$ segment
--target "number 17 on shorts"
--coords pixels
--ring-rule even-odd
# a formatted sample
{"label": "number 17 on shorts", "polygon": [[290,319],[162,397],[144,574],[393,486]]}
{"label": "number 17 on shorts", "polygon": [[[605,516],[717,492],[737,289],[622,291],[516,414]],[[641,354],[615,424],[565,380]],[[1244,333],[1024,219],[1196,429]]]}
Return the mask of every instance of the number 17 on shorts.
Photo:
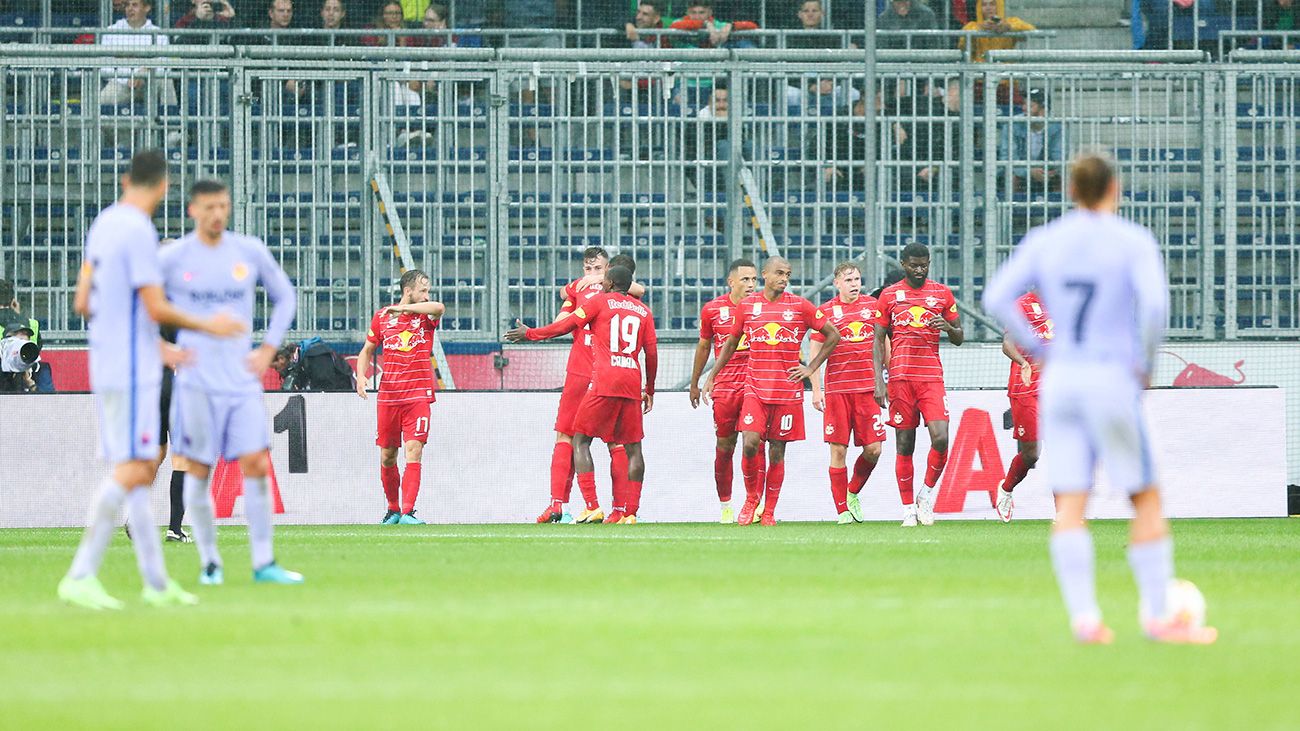
{"label": "number 17 on shorts", "polygon": [[376,445],[382,448],[396,448],[409,441],[417,441],[421,443],[427,443],[430,425],[430,404],[424,400],[391,404],[380,403],[377,408],[377,434]]}

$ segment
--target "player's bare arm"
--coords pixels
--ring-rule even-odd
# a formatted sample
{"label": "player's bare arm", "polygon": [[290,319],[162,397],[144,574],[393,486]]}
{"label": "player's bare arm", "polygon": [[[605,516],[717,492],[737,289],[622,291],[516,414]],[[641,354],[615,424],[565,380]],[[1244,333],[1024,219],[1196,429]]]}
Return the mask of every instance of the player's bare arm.
{"label": "player's bare arm", "polygon": [[174,307],[166,298],[161,287],[156,284],[139,288],[138,292],[147,312],[152,320],[160,325],[169,325],[177,328],[203,332],[217,337],[226,338],[235,336],[248,330],[246,324],[223,313],[219,313],[205,320],[199,320]]}
{"label": "player's bare arm", "polygon": [[701,401],[702,393],[698,383],[701,377],[709,355],[710,341],[706,339],[700,339],[695,350],[690,383],[690,401],[692,408],[697,408]]}
{"label": "player's bare arm", "polygon": [[655,338],[651,327],[651,337],[644,345],[643,352],[645,371],[645,386],[642,394],[643,414],[649,414],[653,407],[658,365],[657,341]]}
{"label": "player's bare arm", "polygon": [[706,400],[711,397],[714,382],[718,374],[735,353],[740,341],[740,336],[734,333],[727,338],[722,349],[717,358],[713,368],[706,380],[703,389],[703,393]]}
{"label": "player's bare arm", "polygon": [[532,340],[548,340],[572,332],[588,322],[591,318],[568,317],[541,328],[529,328],[524,325],[521,320],[516,319],[516,327],[506,332],[504,336],[507,342],[516,343]]}
{"label": "player's bare arm", "polygon": [[74,301],[74,311],[85,319],[89,319],[91,315],[89,304],[89,300],[93,267],[89,262],[85,262],[80,269],[77,282]]}
{"label": "player's bare arm", "polygon": [[947,334],[949,342],[956,346],[960,346],[964,341],[964,331],[961,324],[960,316],[959,316],[950,321],[940,317],[933,318],[930,322],[930,327],[937,329]]}
{"label": "player's bare arm", "polygon": [[788,381],[796,382],[811,378],[839,344],[841,337],[837,329],[828,322],[819,331],[824,338],[824,342],[815,355],[808,364],[800,364],[793,367],[788,371]]}
{"label": "player's bare arm", "polygon": [[[812,404],[817,411],[823,412],[825,407],[824,382],[824,376],[825,370],[819,367],[813,373],[811,378],[812,390]],[[810,351],[814,359],[822,347],[822,342],[814,340],[810,345]]]}
{"label": "player's bare arm", "polygon": [[1023,385],[1029,386],[1032,381],[1032,375],[1033,371],[1032,366],[1028,360],[1023,356],[1015,346],[1009,335],[1004,335],[1002,343],[1002,352],[1011,360],[1020,367],[1020,376]]}
{"label": "player's bare arm", "polygon": [[876,402],[882,409],[887,407],[888,400],[884,378],[884,370],[887,362],[886,345],[888,338],[888,333],[885,326],[876,324],[874,328],[873,349],[874,395]]}
{"label": "player's bare arm", "polygon": [[356,392],[363,400],[368,398],[367,393],[367,380],[374,354],[376,350],[376,345],[366,340],[357,358],[356,365]]}
{"label": "player's bare arm", "polygon": [[388,307],[387,310],[392,313],[406,313],[427,315],[436,318],[442,317],[445,313],[446,309],[444,303],[433,301],[428,301],[419,303],[403,304],[396,304]]}

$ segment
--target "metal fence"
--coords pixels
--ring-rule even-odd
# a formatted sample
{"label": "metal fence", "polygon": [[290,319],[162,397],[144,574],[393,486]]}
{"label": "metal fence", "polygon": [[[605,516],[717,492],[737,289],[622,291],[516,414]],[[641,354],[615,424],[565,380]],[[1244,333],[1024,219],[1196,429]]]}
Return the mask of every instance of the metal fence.
{"label": "metal fence", "polygon": [[[10,53],[0,71],[4,115],[0,130],[0,276],[16,281],[54,338],[76,341],[83,333],[70,304],[83,238],[92,216],[115,197],[118,179],[134,148],[162,146],[174,162],[174,189],[156,219],[167,237],[187,231],[182,192],[200,175],[228,178],[237,204],[235,226],[263,237],[300,288],[298,333],[355,342],[369,312],[392,296],[397,271],[368,181],[378,173],[387,177],[416,259],[450,309],[445,328],[456,339],[494,340],[512,319],[549,320],[559,307],[559,287],[577,275],[580,250],[594,244],[635,257],[665,337],[693,338],[701,305],[721,290],[728,260],[778,251],[795,263],[794,290],[818,298],[837,260],[861,258],[872,281],[907,242],[924,241],[934,252],[933,276],[952,285],[963,303],[975,303],[986,278],[1025,231],[1068,208],[1060,190],[1070,154],[1086,144],[1112,148],[1124,169],[1127,213],[1153,229],[1162,243],[1174,288],[1172,331],[1184,338],[1273,338],[1300,335],[1296,229],[1300,197],[1300,65],[1141,63],[1138,56],[1102,65],[1077,55],[994,54],[994,63],[965,64],[955,50],[917,62],[882,55],[875,77],[878,99],[866,100],[863,54],[851,52],[698,52],[687,62],[662,54],[445,51],[435,60],[410,49],[387,49],[386,61],[333,49],[170,48],[165,59],[125,49],[112,59],[55,46]],[[767,231],[752,228],[746,195],[767,213]],[[875,160],[866,158],[869,113],[876,129]],[[1164,61],[1200,61],[1201,54],[1161,55]]]}

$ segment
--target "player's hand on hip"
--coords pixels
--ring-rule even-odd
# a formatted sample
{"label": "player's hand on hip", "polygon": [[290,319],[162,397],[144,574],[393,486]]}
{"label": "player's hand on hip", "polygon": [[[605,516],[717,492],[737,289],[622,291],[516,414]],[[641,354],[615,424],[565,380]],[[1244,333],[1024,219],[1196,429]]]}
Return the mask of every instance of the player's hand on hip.
{"label": "player's hand on hip", "polygon": [[642,398],[643,406],[643,414],[649,414],[653,408],[654,398],[653,394],[643,392]]}
{"label": "player's hand on hip", "polygon": [[516,343],[527,340],[527,328],[520,319],[516,319],[516,327],[506,332],[504,338],[507,342]]}
{"label": "player's hand on hip", "polygon": [[694,383],[692,383],[689,390],[689,397],[691,406],[693,409],[698,408],[701,400],[701,391],[698,385]]}
{"label": "player's hand on hip", "polygon": [[788,370],[788,380],[791,382],[798,382],[807,379],[811,379],[813,371],[803,364],[800,364],[793,367]]}
{"label": "player's hand on hip", "polygon": [[163,363],[165,367],[175,370],[183,366],[192,364],[194,359],[191,351],[183,349],[171,344],[164,344],[161,351]]}
{"label": "player's hand on hip", "polygon": [[233,337],[247,331],[247,324],[225,313],[217,313],[205,322],[205,331],[217,337],[226,338]]}
{"label": "player's hand on hip", "polygon": [[1027,362],[1021,365],[1020,374],[1021,381],[1024,386],[1028,386],[1032,383],[1033,370],[1033,366]]}
{"label": "player's hand on hip", "polygon": [[812,404],[815,410],[823,413],[825,409],[825,396],[823,392],[819,390],[814,390],[812,397]]}
{"label": "player's hand on hip", "polygon": [[275,348],[267,344],[264,344],[250,352],[246,358],[246,363],[249,371],[260,379],[274,358],[276,352]]}

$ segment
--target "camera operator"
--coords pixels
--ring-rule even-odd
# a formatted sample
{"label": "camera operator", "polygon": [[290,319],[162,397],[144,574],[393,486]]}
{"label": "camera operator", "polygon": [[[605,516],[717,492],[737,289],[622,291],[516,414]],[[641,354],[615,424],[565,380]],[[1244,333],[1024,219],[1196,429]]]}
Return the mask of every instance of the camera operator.
{"label": "camera operator", "polygon": [[35,334],[29,324],[22,320],[13,320],[4,325],[3,336],[0,340],[0,392],[34,393],[38,389],[33,378],[34,368],[39,359],[40,345],[31,339]]}
{"label": "camera operator", "polygon": [[355,374],[346,360],[317,337],[299,343],[284,344],[275,355],[270,366],[280,374],[282,380],[281,391],[349,392],[355,390]]}
{"label": "camera operator", "polygon": [[[23,321],[26,325],[28,332],[27,340],[36,345],[38,350],[43,345],[40,336],[40,323],[34,318],[26,318],[22,316],[20,305],[16,297],[16,289],[12,283],[0,278],[0,326],[7,330],[11,322]],[[37,360],[30,370],[30,379],[35,382],[37,392],[46,393],[55,392],[52,373],[47,363]]]}

